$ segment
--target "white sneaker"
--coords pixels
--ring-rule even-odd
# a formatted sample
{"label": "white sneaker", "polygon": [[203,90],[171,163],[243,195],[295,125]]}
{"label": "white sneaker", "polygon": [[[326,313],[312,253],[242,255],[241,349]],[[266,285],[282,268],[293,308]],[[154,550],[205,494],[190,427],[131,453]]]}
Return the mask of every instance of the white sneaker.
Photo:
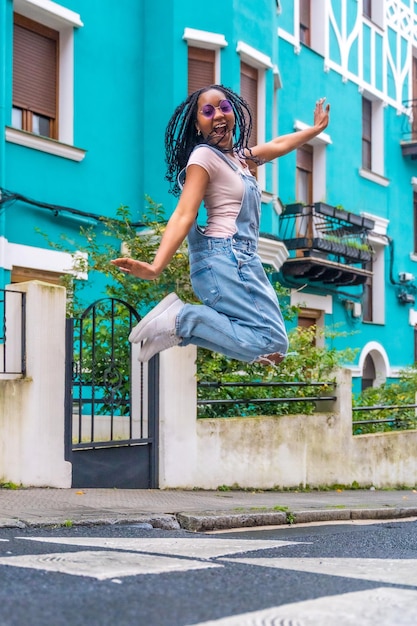
{"label": "white sneaker", "polygon": [[147,339],[143,344],[139,352],[138,361],[143,362],[147,362],[157,353],[175,346],[181,342],[181,338],[176,335],[165,333],[152,338]]}
{"label": "white sneaker", "polygon": [[167,296],[142,319],[130,332],[129,339],[130,343],[138,343],[146,339],[155,337],[162,334],[171,333],[175,335],[176,325],[176,317],[184,304],[174,292]]}

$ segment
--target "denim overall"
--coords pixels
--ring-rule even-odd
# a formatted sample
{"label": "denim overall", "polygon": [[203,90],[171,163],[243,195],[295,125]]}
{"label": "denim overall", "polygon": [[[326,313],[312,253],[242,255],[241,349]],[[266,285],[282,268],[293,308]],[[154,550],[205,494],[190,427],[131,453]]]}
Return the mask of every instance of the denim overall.
{"label": "denim overall", "polygon": [[255,177],[240,171],[234,162],[214,147],[204,144],[219,155],[225,163],[241,176],[244,187],[242,202],[236,221],[236,232],[232,237],[220,238],[207,236],[195,222],[188,235],[191,284],[202,305],[185,304],[177,317],[176,334],[182,338],[181,346],[192,344],[221,353],[231,358],[251,363],[259,356],[276,352],[285,355],[288,348],[288,340],[276,293],[268,280],[257,252],[260,214],[260,190]]}

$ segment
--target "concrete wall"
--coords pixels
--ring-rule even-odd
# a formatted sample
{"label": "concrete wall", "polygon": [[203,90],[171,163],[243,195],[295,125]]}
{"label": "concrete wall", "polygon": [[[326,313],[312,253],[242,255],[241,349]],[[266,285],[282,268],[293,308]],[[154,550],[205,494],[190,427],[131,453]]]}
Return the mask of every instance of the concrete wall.
{"label": "concrete wall", "polygon": [[[351,375],[347,369],[338,373],[337,398],[331,412],[277,417],[196,419],[196,348],[189,346],[169,350],[160,354],[160,488],[194,488],[215,489],[222,485],[259,488],[286,488],[309,485],[313,487],[338,484],[349,485],[354,481],[363,486],[373,485],[378,488],[416,485],[417,481],[417,431],[352,436]],[[71,464],[64,460],[65,289],[38,281],[8,287],[27,293],[27,377],[5,377],[0,374],[0,482],[12,482],[26,486],[71,487]],[[18,315],[7,321],[10,332],[19,335],[20,319]]]}
{"label": "concrete wall", "polygon": [[[37,281],[8,285],[7,289],[26,292],[26,320],[27,376],[4,380],[0,374],[0,482],[10,482],[29,486],[71,487],[71,464],[64,460],[64,419],[65,345],[65,308],[66,298],[65,289]],[[8,335],[12,336],[15,332],[13,327],[20,324],[20,315],[7,318]]]}
{"label": "concrete wall", "polygon": [[330,413],[318,413],[311,416],[293,415],[279,417],[269,416],[238,418],[196,419],[195,401],[188,396],[195,393],[195,378],[193,366],[195,355],[193,346],[186,349],[177,348],[161,355],[161,422],[160,427],[161,445],[160,488],[192,488],[215,489],[222,485],[238,485],[243,488],[287,488],[310,485],[314,487],[338,484],[350,485],[355,481],[364,486],[373,485],[380,488],[417,484],[417,431],[352,436],[351,377],[349,370],[339,371],[337,391],[338,399]]}

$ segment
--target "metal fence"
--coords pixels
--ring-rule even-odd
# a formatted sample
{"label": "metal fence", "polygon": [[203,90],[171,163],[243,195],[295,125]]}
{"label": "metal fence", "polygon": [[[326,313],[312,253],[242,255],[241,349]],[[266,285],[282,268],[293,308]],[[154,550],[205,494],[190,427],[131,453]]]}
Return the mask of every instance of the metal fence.
{"label": "metal fence", "polygon": [[[352,408],[353,414],[353,434],[365,434],[377,432],[382,432],[417,429],[417,404],[401,404],[397,405],[385,405],[363,406],[357,406]],[[355,413],[367,413],[372,414],[378,414],[378,416],[364,419],[356,419]]]}
{"label": "metal fence", "polygon": [[[300,412],[308,406],[310,414],[317,410],[319,403],[334,402],[337,398],[334,394],[329,394],[329,390],[333,390],[336,384],[332,382],[262,382],[258,381],[244,382],[212,382],[200,381],[197,386],[198,393],[197,398],[198,418],[217,417],[231,417],[235,415],[244,417],[259,414],[260,409],[263,415],[295,414]],[[247,389],[255,389],[255,393],[248,394]],[[276,392],[270,395],[270,390]],[[316,389],[318,393],[311,393]]]}
{"label": "metal fence", "polygon": [[0,289],[0,374],[9,375],[26,375],[26,294],[22,292]]}

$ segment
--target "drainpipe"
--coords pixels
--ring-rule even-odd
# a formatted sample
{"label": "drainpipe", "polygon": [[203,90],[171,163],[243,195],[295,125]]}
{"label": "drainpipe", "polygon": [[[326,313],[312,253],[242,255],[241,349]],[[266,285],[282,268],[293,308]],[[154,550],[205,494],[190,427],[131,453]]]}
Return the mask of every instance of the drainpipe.
{"label": "drainpipe", "polygon": [[[5,162],[5,137],[6,115],[6,47],[9,40],[7,36],[7,22],[8,12],[6,6],[9,0],[0,0],[0,188],[6,188],[5,171],[6,173]],[[5,238],[6,228],[6,209],[0,206],[0,242]],[[0,288],[4,288],[6,273],[5,268],[3,267],[5,259],[3,254],[3,257],[0,256]]]}

